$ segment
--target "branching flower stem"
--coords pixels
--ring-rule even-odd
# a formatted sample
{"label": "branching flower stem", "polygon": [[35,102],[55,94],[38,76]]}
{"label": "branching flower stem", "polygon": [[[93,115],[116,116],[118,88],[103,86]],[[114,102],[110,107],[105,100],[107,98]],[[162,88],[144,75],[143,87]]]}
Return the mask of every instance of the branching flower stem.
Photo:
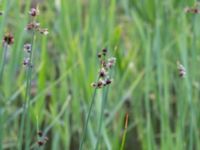
{"label": "branching flower stem", "polygon": [[[23,136],[25,124],[26,117],[28,118],[26,119],[29,119],[29,115],[30,101],[29,102],[30,98],[31,85],[32,77],[32,71],[33,65],[32,67],[33,61],[33,48],[35,36],[35,32],[33,29],[32,36],[31,49],[29,57],[30,58],[29,63],[27,67],[26,74],[26,84],[25,101],[23,107],[23,111],[21,125],[20,131],[19,144],[19,149],[23,148],[22,147]],[[30,128],[30,124],[26,124],[28,126],[25,129],[26,132],[25,133],[26,140],[28,140],[28,138],[27,138]],[[26,142],[26,148],[28,148],[29,142]],[[27,121],[27,123],[29,123],[31,122]]]}

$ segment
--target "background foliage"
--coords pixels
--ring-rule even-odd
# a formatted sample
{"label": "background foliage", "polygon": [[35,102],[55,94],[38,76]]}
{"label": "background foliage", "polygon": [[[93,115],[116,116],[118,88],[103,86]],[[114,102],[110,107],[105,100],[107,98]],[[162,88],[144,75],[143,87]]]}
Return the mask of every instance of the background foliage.
{"label": "background foliage", "polygon": [[[51,149],[55,150],[68,149],[73,150],[78,149],[83,130],[84,122],[94,89],[89,85],[96,80],[98,69],[98,63],[97,54],[102,48],[107,47],[110,55],[116,57],[117,61],[113,74],[114,82],[110,87],[108,100],[105,110],[105,125],[102,132],[103,137],[100,142],[100,149],[119,149],[122,141],[125,114],[129,112],[129,120],[125,148],[129,150],[134,149],[138,150],[142,149],[179,150],[187,150],[200,149],[200,134],[199,130],[200,122],[199,97],[200,84],[199,83],[200,75],[198,68],[200,61],[199,40],[200,30],[199,26],[200,14],[188,14],[183,11],[186,6],[194,7],[196,0],[185,1],[169,0],[162,1],[154,0],[50,0],[48,1],[38,1],[40,12],[38,19],[41,25],[49,29],[48,37],[37,35],[34,52],[35,58],[33,79],[31,93],[31,129],[30,138],[33,145],[37,142],[37,130],[41,130],[48,134],[49,140],[41,149]],[[0,0],[0,8],[4,13],[0,18],[0,39],[7,32],[13,33],[16,42],[10,48],[3,79],[0,88],[2,95],[0,100],[3,128],[0,132],[3,137],[2,149],[17,149],[19,123],[22,113],[22,107],[25,94],[25,69],[22,64],[24,56],[23,45],[30,37],[24,29],[29,20],[28,13],[30,7],[36,5],[36,1],[8,0]],[[94,149],[96,141],[96,134],[100,115],[102,90],[98,91],[89,124],[84,149]],[[176,62],[181,62],[186,68],[187,74],[185,78],[179,78]],[[4,47],[0,47],[1,54]]]}

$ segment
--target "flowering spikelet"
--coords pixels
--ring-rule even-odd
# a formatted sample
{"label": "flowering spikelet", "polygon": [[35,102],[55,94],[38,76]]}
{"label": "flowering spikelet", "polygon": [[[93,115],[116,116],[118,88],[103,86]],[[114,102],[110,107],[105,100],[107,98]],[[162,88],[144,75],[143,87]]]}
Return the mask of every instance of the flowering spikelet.
{"label": "flowering spikelet", "polygon": [[39,14],[39,10],[36,8],[31,8],[30,12],[29,10],[29,15],[33,17],[37,16]]}
{"label": "flowering spikelet", "polygon": [[[25,30],[28,31],[33,31],[41,33],[43,35],[47,35],[48,33],[48,29],[46,28],[42,28],[40,27],[40,23],[38,22],[36,22],[36,17],[39,13],[39,12],[38,8],[31,8],[30,12],[29,10],[29,15],[34,18],[31,19],[32,21],[26,25]],[[26,58],[24,58],[23,65],[26,66],[30,67],[34,66],[30,63],[32,63],[32,60],[30,60],[31,53],[32,49],[32,45],[30,43],[26,43],[25,45],[24,43],[24,50],[26,53],[25,52]]]}
{"label": "flowering spikelet", "polygon": [[181,64],[178,62],[177,63],[177,67],[179,72],[179,76],[182,78],[185,77],[186,73],[185,67]]}
{"label": "flowering spikelet", "polygon": [[25,45],[24,43],[24,51],[30,53],[31,51],[31,44],[30,43],[26,43]]}
{"label": "flowering spikelet", "polygon": [[200,9],[197,7],[199,7],[199,3],[196,3],[195,6],[191,7],[187,7],[184,9],[185,13],[198,14],[200,13]]}
{"label": "flowering spikelet", "polygon": [[[25,30],[30,31],[32,31],[33,30],[38,32],[44,35],[47,35],[49,33],[47,28],[42,28],[40,27],[40,23],[33,21],[31,22],[30,23],[26,25]],[[29,15],[33,17],[36,17],[39,13],[39,9],[37,8],[31,8],[30,12],[29,10]]]}
{"label": "flowering spikelet", "polygon": [[107,50],[105,47],[100,53],[98,53],[97,57],[98,57],[100,64],[101,67],[100,68],[99,75],[98,73],[99,79],[97,82],[94,82],[90,85],[93,87],[97,88],[101,88],[105,86],[110,85],[112,82],[112,80],[109,75],[109,70],[114,66],[116,62],[116,58],[112,57],[107,59],[106,60]]}
{"label": "flowering spikelet", "polygon": [[3,44],[12,45],[14,42],[14,36],[10,33],[6,33],[3,38]]}
{"label": "flowering spikelet", "polygon": [[38,141],[37,142],[38,146],[42,146],[47,143],[48,139],[48,137],[43,135],[43,132],[42,131],[38,131],[37,133],[38,137]]}

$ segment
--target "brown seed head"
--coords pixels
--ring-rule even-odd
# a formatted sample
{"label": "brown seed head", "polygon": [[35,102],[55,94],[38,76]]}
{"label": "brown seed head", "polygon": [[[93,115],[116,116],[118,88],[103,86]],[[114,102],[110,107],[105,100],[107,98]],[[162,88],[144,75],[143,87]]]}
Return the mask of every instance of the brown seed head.
{"label": "brown seed head", "polygon": [[41,140],[37,142],[39,146],[40,146],[44,145],[44,141],[41,141]]}
{"label": "brown seed head", "polygon": [[103,83],[100,79],[97,83],[97,88],[102,88],[103,84]]}
{"label": "brown seed head", "polygon": [[42,131],[38,131],[38,133],[37,133],[39,137],[42,137],[43,135]]}
{"label": "brown seed head", "polygon": [[31,52],[31,44],[27,43],[24,45],[24,50],[29,53]]}
{"label": "brown seed head", "polygon": [[10,33],[6,33],[3,38],[3,44],[12,45],[14,42],[14,38],[12,34]]}
{"label": "brown seed head", "polygon": [[104,68],[100,68],[102,69],[99,71],[99,77],[104,78],[107,74],[106,70]]}
{"label": "brown seed head", "polygon": [[26,26],[25,30],[31,30],[35,29],[35,30],[39,28],[40,24],[36,22],[32,22],[34,23],[30,23]]}
{"label": "brown seed head", "polygon": [[35,8],[31,8],[31,11],[30,9],[29,14],[33,17],[37,16],[39,14],[39,10]]}
{"label": "brown seed head", "polygon": [[103,48],[105,49],[102,49],[102,53],[105,57],[107,53],[107,48]]}
{"label": "brown seed head", "polygon": [[25,58],[23,62],[23,65],[26,66],[30,65],[30,58]]}
{"label": "brown seed head", "polygon": [[112,83],[112,80],[111,79],[107,79],[106,81],[106,85],[108,85]]}
{"label": "brown seed head", "polygon": [[99,59],[103,56],[102,55],[101,53],[97,53],[99,54],[97,55]]}

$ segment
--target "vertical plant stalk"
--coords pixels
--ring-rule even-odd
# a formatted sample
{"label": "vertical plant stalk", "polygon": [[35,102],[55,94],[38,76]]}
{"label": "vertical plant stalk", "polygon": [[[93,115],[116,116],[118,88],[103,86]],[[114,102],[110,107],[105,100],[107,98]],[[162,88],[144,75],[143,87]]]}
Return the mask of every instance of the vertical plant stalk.
{"label": "vertical plant stalk", "polygon": [[[91,113],[94,103],[97,91],[97,86],[94,90],[93,97],[92,95],[92,100],[90,105],[89,110],[86,121],[83,132],[83,134],[80,144],[79,150],[82,150],[83,144],[85,138],[88,125],[89,121],[89,120]],[[99,80],[98,78],[97,82]]]}
{"label": "vertical plant stalk", "polygon": [[98,130],[97,139],[95,150],[98,150],[98,147],[101,136],[101,132],[104,118],[104,110],[106,105],[108,92],[109,88],[108,86],[105,90],[105,87],[103,90],[103,94],[101,107],[100,118]]}
{"label": "vertical plant stalk", "polygon": [[95,149],[98,149],[98,145],[101,134],[101,129],[103,122],[103,113],[107,97],[108,90],[109,89],[105,90],[105,86],[107,86],[111,84],[112,80],[111,81],[110,77],[108,73],[108,70],[112,68],[114,65],[116,61],[116,58],[113,57],[106,59],[107,49],[105,48],[96,56],[98,56],[100,64],[100,70],[99,72],[97,81],[91,84],[95,89],[90,106],[88,114],[86,121],[85,127],[83,133],[83,134],[80,145],[79,150],[82,150],[82,148],[84,140],[86,134],[87,128],[89,121],[90,115],[94,102],[97,88],[103,88],[103,93],[101,109],[100,119],[98,133],[98,137],[96,147]]}
{"label": "vertical plant stalk", "polygon": [[[8,44],[4,43],[3,48],[4,46],[3,50],[2,61],[0,68],[0,84],[2,84],[3,75],[5,66],[7,52],[8,48]],[[4,149],[3,148],[2,146],[3,144],[3,134],[4,130],[3,128],[4,126],[3,109],[1,106],[0,111],[0,150]],[[0,93],[1,95],[2,97],[2,93]]]}
{"label": "vertical plant stalk", "polygon": [[2,61],[0,69],[0,83],[2,83],[3,76],[5,65],[7,52],[8,48],[8,44],[4,43],[4,44],[3,48],[4,46],[3,50]]}
{"label": "vertical plant stalk", "polygon": [[[30,64],[26,67],[28,67],[26,71],[26,84],[25,101],[23,107],[23,111],[21,124],[20,133],[19,141],[19,145],[18,149],[20,150],[22,149],[23,139],[23,135],[24,131],[23,130],[25,129],[26,132],[25,133],[26,140],[29,140],[30,142],[30,137],[28,137],[28,133],[30,129],[30,125],[28,121],[27,122],[27,128],[24,128],[25,126],[25,120],[30,118],[25,118],[28,117],[29,117],[30,98],[31,85],[32,73],[33,56],[33,48],[35,36],[35,32],[33,29],[32,38],[31,46],[30,57]],[[26,142],[26,149],[27,149],[29,142]]]}
{"label": "vertical plant stalk", "polygon": [[127,112],[126,114],[125,123],[125,128],[123,134],[122,141],[121,145],[120,150],[124,150],[125,143],[126,139],[127,130],[128,124],[128,120],[129,116]]}

